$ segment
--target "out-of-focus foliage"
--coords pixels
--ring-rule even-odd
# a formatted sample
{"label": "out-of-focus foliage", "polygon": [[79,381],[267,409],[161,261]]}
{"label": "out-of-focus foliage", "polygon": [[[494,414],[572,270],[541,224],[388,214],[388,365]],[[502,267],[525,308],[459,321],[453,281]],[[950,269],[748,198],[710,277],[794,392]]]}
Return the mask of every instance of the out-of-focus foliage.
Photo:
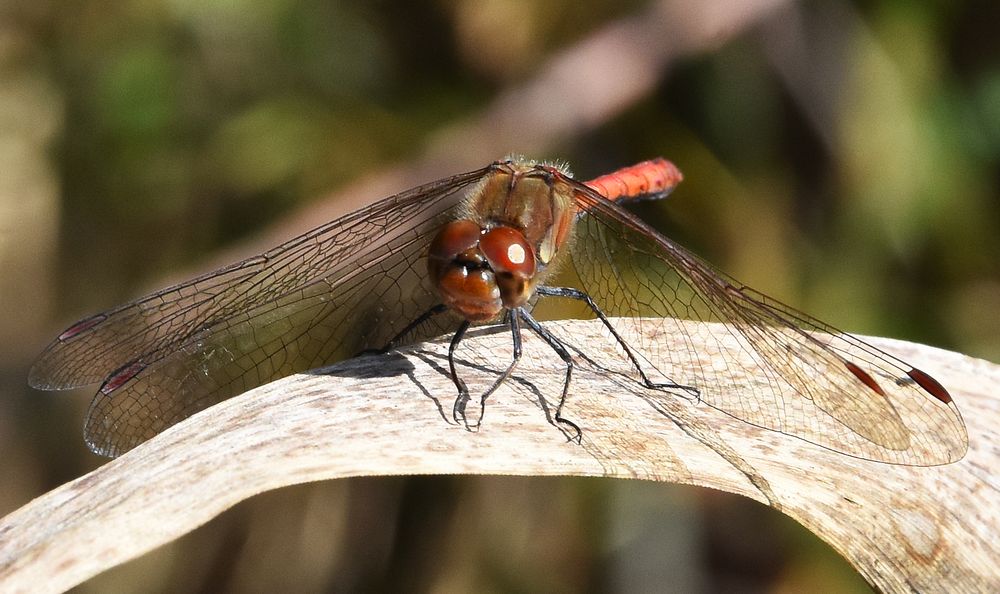
{"label": "out-of-focus foliage", "polygon": [[[417,2],[289,0],[146,0],[65,2],[12,0],[0,4],[0,297],[3,306],[0,437],[4,460],[0,512],[6,513],[96,463],[82,444],[78,427],[89,393],[61,396],[32,393],[22,386],[32,356],[66,321],[114,305],[366,172],[416,157],[440,128],[480,111],[508,87],[532,77],[551,56],[648,4],[637,1],[422,0]],[[1000,360],[1000,5],[994,1],[926,2],[825,0],[776,10],[762,25],[672,65],[656,89],[613,120],[558,142],[544,158],[567,159],[583,177],[660,154],[681,165],[687,180],[668,203],[639,207],[639,213],[741,280],[846,329],[926,342]],[[350,481],[285,490],[240,506],[191,536],[93,581],[95,591],[431,589],[473,590],[691,589],[839,590],[859,587],[859,578],[789,521],[754,505],[696,491],[579,480],[422,479]]]}

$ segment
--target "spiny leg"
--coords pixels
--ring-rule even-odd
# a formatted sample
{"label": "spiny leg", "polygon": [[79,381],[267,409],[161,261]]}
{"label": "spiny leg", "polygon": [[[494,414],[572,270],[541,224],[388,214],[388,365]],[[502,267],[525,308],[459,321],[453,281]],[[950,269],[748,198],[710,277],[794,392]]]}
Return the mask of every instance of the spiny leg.
{"label": "spiny leg", "polygon": [[466,385],[458,376],[454,361],[454,352],[469,326],[470,321],[464,321],[453,338],[449,350],[449,364],[453,381],[459,390],[459,395],[456,399],[453,410],[453,416],[456,422],[464,424],[468,430],[473,431],[478,429],[482,421],[486,400],[511,374],[521,356],[522,349],[519,323],[516,316],[511,315],[506,317],[512,333],[513,351],[512,360],[506,369],[482,395],[480,399],[480,408],[479,417],[475,424],[470,425],[466,415],[465,409],[470,398],[470,394]]}
{"label": "spiny leg", "polygon": [[645,386],[649,388],[660,389],[677,389],[684,390],[700,399],[700,393],[697,388],[673,383],[656,383],[649,380],[630,347],[618,333],[607,317],[600,308],[587,293],[574,288],[566,287],[554,287],[538,286],[535,291],[538,295],[561,297],[583,301],[601,321],[625,352],[628,358],[639,374]]}
{"label": "spiny leg", "polygon": [[[522,345],[518,315],[507,315],[507,320],[511,329],[513,350],[511,362],[505,370],[481,396],[479,418],[474,426],[470,428],[466,421],[467,428],[474,429],[478,429],[482,421],[485,409],[485,403],[489,396],[502,384],[509,378],[521,357],[522,351]],[[464,420],[466,418],[463,405],[462,415]]]}
{"label": "spiny leg", "polygon": [[467,320],[463,320],[455,333],[449,346],[448,357],[449,366],[452,380],[458,390],[459,394],[456,398],[453,408],[453,416],[456,422],[461,422],[460,417],[464,420],[464,413],[465,407],[469,399],[469,394],[468,389],[464,381],[458,376],[454,360],[454,353],[471,323]]}
{"label": "spiny leg", "polygon": [[578,425],[571,421],[562,417],[561,412],[566,400],[574,366],[572,358],[562,342],[543,327],[526,311],[519,309],[517,314],[524,319],[529,328],[545,341],[560,357],[566,365],[567,370],[563,389],[555,412],[554,419],[557,423],[563,424],[572,428],[574,435],[570,436],[569,440],[581,443],[582,433]]}

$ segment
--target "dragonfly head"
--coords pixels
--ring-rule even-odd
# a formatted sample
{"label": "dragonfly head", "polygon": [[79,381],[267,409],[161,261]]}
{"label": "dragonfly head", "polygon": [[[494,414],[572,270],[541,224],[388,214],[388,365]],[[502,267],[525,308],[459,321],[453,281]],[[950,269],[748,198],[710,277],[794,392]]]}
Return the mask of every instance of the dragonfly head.
{"label": "dragonfly head", "polygon": [[446,305],[470,321],[484,321],[495,318],[504,309],[512,309],[523,306],[534,292],[536,269],[534,250],[519,230],[503,225],[485,228],[473,221],[463,219],[445,224],[439,231],[430,245],[428,256],[428,269],[432,283]]}

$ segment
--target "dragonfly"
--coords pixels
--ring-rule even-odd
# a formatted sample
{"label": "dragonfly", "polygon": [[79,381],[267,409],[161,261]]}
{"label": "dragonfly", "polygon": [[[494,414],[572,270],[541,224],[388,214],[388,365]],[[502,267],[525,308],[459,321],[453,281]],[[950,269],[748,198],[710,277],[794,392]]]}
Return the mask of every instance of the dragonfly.
{"label": "dragonfly", "polygon": [[[651,392],[687,397],[746,423],[787,434],[846,455],[884,463],[923,466],[946,464],[963,458],[968,446],[967,431],[949,390],[930,375],[869,344],[736,281],[648,225],[626,207],[631,201],[664,199],[683,178],[677,167],[662,157],[583,182],[574,179],[567,166],[511,157],[396,194],[336,219],[266,252],[73,323],[49,344],[30,370],[29,384],[39,389],[67,389],[101,382],[84,420],[84,439],[93,452],[118,457],[172,425],[223,400],[273,380],[367,352],[391,349],[450,334],[449,371],[457,392],[452,415],[471,430],[478,430],[487,398],[510,377],[521,354],[522,329],[538,335],[565,365],[565,378],[552,421],[578,442],[583,429],[565,415],[575,361],[569,339],[547,330],[539,303],[557,301],[577,304],[581,316],[598,319],[620,351],[628,375]],[[512,336],[512,360],[479,395],[481,407],[475,421],[465,413],[472,394],[454,361],[470,326],[507,326]],[[667,348],[663,335],[687,346]],[[635,324],[615,323],[625,316]]]}

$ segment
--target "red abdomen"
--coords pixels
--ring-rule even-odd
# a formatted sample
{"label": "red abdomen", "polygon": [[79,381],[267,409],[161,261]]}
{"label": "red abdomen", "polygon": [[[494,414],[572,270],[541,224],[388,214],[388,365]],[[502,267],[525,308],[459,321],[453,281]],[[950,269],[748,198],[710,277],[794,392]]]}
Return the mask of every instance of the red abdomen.
{"label": "red abdomen", "polygon": [[670,191],[683,180],[683,176],[679,170],[673,163],[661,158],[657,158],[624,168],[596,178],[584,183],[606,198],[612,201],[635,199],[648,195]]}

